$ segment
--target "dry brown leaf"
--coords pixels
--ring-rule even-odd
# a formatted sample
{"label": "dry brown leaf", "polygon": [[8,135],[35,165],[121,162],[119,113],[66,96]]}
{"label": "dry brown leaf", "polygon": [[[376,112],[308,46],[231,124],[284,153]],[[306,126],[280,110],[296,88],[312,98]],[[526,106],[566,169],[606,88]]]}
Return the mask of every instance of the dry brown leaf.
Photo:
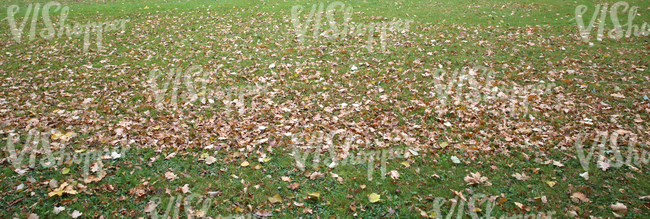
{"label": "dry brown leaf", "polygon": [[578,200],[582,202],[588,202],[590,201],[589,198],[585,197],[587,196],[580,192],[576,192],[572,194],[572,199],[574,199]]}
{"label": "dry brown leaf", "polygon": [[487,183],[488,178],[483,176],[481,176],[481,174],[477,172],[478,173],[471,173],[470,171],[470,175],[467,176],[463,179],[469,184],[467,185],[472,185],[485,184],[489,186],[490,184]]}
{"label": "dry brown leaf", "polygon": [[530,177],[526,175],[525,174],[525,173],[516,173],[512,175],[514,177],[519,180],[524,181],[526,181],[530,179]]}
{"label": "dry brown leaf", "polygon": [[169,180],[173,180],[178,179],[177,175],[172,172],[166,172],[165,174],[165,178]]}
{"label": "dry brown leaf", "polygon": [[319,178],[324,177],[324,174],[323,174],[319,172],[313,172],[310,176],[309,178],[312,180],[318,179]]}

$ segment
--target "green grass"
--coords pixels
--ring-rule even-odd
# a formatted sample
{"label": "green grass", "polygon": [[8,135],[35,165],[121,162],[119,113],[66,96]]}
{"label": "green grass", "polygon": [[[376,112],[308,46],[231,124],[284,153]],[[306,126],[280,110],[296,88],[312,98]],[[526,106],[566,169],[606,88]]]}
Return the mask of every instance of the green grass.
{"label": "green grass", "polygon": [[[92,34],[88,52],[83,52],[83,37],[27,38],[30,27],[28,21],[20,44],[14,40],[7,19],[0,21],[0,88],[0,113],[1,159],[10,157],[5,144],[11,130],[24,136],[32,128],[78,134],[68,141],[52,140],[52,144],[65,144],[74,149],[99,150],[129,143],[133,148],[121,159],[103,161],[108,175],[99,182],[83,183],[86,192],[49,197],[49,180],[79,184],[84,164],[67,164],[50,168],[36,167],[19,176],[6,158],[0,165],[0,217],[27,218],[31,212],[45,218],[66,218],[75,210],[85,213],[82,217],[129,218],[150,217],[143,209],[155,196],[164,201],[157,208],[162,214],[172,196],[188,197],[176,189],[188,183],[192,192],[211,200],[208,216],[247,214],[266,211],[279,218],[314,217],[408,218],[421,217],[422,211],[431,216],[437,196],[449,200],[457,197],[451,190],[462,192],[469,202],[470,193],[499,197],[491,216],[526,214],[555,211],[558,218],[568,217],[566,212],[575,211],[578,218],[615,217],[610,205],[623,202],[629,210],[623,218],[646,218],[649,214],[647,200],[638,199],[649,191],[647,164],[638,166],[639,171],[627,167],[599,170],[593,157],[587,180],[578,175],[584,173],[572,145],[578,133],[614,132],[622,129],[638,135],[640,143],[648,144],[648,86],[648,36],[597,41],[593,29],[590,43],[581,42],[575,20],[575,7],[584,3],[589,8],[584,20],[590,19],[595,4],[616,1],[399,1],[395,2],[345,1],[346,6],[353,6],[353,25],[412,19],[408,33],[390,32],[386,41],[388,52],[380,52],[379,35],[374,36],[373,52],[368,49],[367,35],[312,39],[311,30],[303,43],[298,41],[291,20],[291,7],[304,5],[303,17],[317,1],[105,1],[61,1],[70,8],[67,24],[128,19],[124,31],[104,32],[103,51],[98,50]],[[381,178],[379,161],[374,162],[373,181],[367,179],[368,162],[329,169],[325,164],[301,172],[291,154],[294,144],[284,133],[301,134],[322,131],[326,133],[341,129],[389,145],[384,147],[373,144],[357,144],[349,153],[412,147],[419,149],[419,156],[389,160],[386,168],[400,173],[399,179]],[[186,69],[196,64],[209,72],[207,91],[222,91],[256,85],[266,87],[262,93],[247,96],[227,114],[225,97],[209,92],[213,102],[182,102],[189,90],[181,78],[177,108],[170,107],[171,91],[165,93],[164,108],[156,108],[153,89],[146,84],[152,70]],[[482,73],[476,76],[481,88],[499,87],[509,97],[470,102],[471,92],[457,104],[444,105],[432,85],[434,69],[443,68],[448,72],[477,65],[487,66],[497,73],[491,81]],[[632,1],[628,4],[640,7],[633,24],[650,23],[650,4],[646,1]],[[557,86],[546,94],[512,93],[507,90],[553,83]],[[20,22],[30,1],[0,2],[0,18],[6,18],[9,5],[20,5],[16,19]],[[464,178],[472,173],[484,175],[492,185],[468,185]],[[570,197],[577,192],[585,194],[591,202],[576,202]],[[219,160],[208,166],[201,156],[205,152]],[[288,177],[300,186],[294,190],[280,176]],[[312,181],[307,175],[319,171],[326,176]],[[380,194],[380,202],[369,203],[368,194]],[[516,180],[514,173],[524,173],[531,178],[526,181]],[[277,193],[284,200],[273,204],[267,199]],[[512,106],[514,100],[528,104],[528,110]],[[448,215],[452,205],[448,202],[441,207],[443,215]],[[333,142],[337,153],[343,152],[342,140]],[[180,179],[164,179],[165,172],[174,172]],[[454,93],[469,91],[455,87],[442,89]],[[66,210],[55,216],[54,206],[66,206]],[[452,164],[451,155],[469,163]],[[267,162],[257,162],[262,153],[271,159]],[[320,192],[320,198],[308,199],[311,192]],[[549,160],[560,161],[564,166],[543,163]],[[40,16],[36,34],[44,28]],[[169,160],[164,158],[173,151],[179,154]],[[336,173],[344,180],[341,184],[330,173]],[[405,143],[404,136],[416,139],[414,143]],[[463,218],[470,218],[466,202]],[[177,208],[183,217],[188,206]],[[605,32],[613,26],[608,16]],[[592,120],[592,125],[583,123],[585,117]],[[56,24],[58,12],[50,14]],[[251,163],[246,167],[239,166],[244,160]],[[484,217],[485,203],[478,214]],[[205,149],[210,144],[220,150]],[[402,137],[401,142],[386,138]],[[537,201],[545,195],[547,203]],[[71,173],[61,173],[67,166]],[[194,86],[201,84],[193,77]]]}

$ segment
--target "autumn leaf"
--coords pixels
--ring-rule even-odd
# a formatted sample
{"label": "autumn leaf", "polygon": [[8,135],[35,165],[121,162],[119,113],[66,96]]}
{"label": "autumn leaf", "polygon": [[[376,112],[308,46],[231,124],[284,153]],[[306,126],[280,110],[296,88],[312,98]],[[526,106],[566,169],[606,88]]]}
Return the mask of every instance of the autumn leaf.
{"label": "autumn leaf", "polygon": [[217,161],[217,159],[216,158],[212,156],[208,156],[205,160],[205,163],[209,165]]}
{"label": "autumn leaf", "polygon": [[166,172],[165,174],[165,178],[169,180],[173,180],[178,179],[177,175],[172,172]]}
{"label": "autumn leaf", "polygon": [[152,201],[149,202],[145,205],[144,210],[145,213],[149,213],[153,211],[158,205],[158,204]]}
{"label": "autumn leaf", "polygon": [[316,192],[309,193],[307,199],[318,199],[320,196],[320,192],[316,191]]}
{"label": "autumn leaf", "polygon": [[610,205],[610,208],[616,213],[624,215],[627,214],[627,206],[626,206],[623,204],[618,202],[615,204]]}
{"label": "autumn leaf", "polygon": [[587,198],[585,194],[578,192],[576,192],[572,194],[571,199],[575,202],[577,203],[582,202],[590,202],[589,198]]}
{"label": "autumn leaf", "polygon": [[598,161],[597,163],[597,167],[604,171],[605,171],[610,168],[610,165],[608,161]]}
{"label": "autumn leaf", "polygon": [[369,194],[368,198],[371,203],[375,203],[379,201],[380,201],[380,195],[379,195],[376,193],[373,193]]}
{"label": "autumn leaf", "polygon": [[323,174],[319,172],[314,172],[308,177],[312,180],[318,179],[319,178],[324,177],[324,174]]}
{"label": "autumn leaf", "polygon": [[268,197],[269,202],[272,204],[278,203],[282,202],[282,199],[278,193],[277,192],[274,196]]}
{"label": "autumn leaf", "polygon": [[72,195],[79,193],[75,190],[74,190],[72,185],[70,185],[66,182],[64,182],[56,189],[48,194],[49,197],[51,197],[55,195],[62,196],[64,193]]}
{"label": "autumn leaf", "polygon": [[555,181],[549,181],[547,180],[546,182],[548,186],[553,187],[557,184],[556,183]]}
{"label": "autumn leaf", "polygon": [[72,218],[77,218],[81,216],[82,215],[84,214],[76,210],[75,209],[71,215]]}
{"label": "autumn leaf", "polygon": [[467,176],[463,179],[469,184],[467,185],[473,185],[484,184],[490,187],[491,183],[487,182],[488,178],[483,176],[481,176],[481,174],[477,172],[478,173],[469,173],[471,174]]}
{"label": "autumn leaf", "polygon": [[395,180],[399,179],[400,174],[395,170],[393,170],[389,172],[390,177],[394,180]]}
{"label": "autumn leaf", "polygon": [[516,173],[512,175],[514,177],[519,180],[524,181],[528,180],[529,178],[530,180],[530,177],[526,175],[525,174],[525,173]]}

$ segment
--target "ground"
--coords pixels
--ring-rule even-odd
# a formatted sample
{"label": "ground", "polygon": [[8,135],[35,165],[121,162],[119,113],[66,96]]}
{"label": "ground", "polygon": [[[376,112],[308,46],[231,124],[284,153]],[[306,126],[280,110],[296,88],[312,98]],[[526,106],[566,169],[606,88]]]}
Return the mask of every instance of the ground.
{"label": "ground", "polygon": [[[0,201],[0,218],[137,218],[168,217],[375,218],[545,218],[646,218],[650,216],[649,135],[649,37],[642,32],[650,21],[650,3],[646,1],[466,1],[262,1],[88,1],[30,2],[21,0],[1,3],[0,104]],[[608,3],[607,14],[593,14],[600,3]]]}

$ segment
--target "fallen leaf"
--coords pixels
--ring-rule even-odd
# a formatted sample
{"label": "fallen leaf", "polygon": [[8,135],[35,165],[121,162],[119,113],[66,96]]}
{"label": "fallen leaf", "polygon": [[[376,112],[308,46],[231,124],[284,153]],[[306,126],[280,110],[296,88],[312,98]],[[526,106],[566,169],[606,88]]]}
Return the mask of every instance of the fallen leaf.
{"label": "fallen leaf", "polygon": [[258,210],[255,214],[261,217],[271,217],[272,215],[273,214],[267,211],[261,210],[259,212]]}
{"label": "fallen leaf", "polygon": [[605,170],[609,169],[610,165],[608,161],[604,162],[605,161],[598,161],[597,164],[597,168],[599,168],[603,170],[603,171],[607,171]]}
{"label": "fallen leaf", "polygon": [[165,174],[165,178],[169,180],[171,180],[178,179],[177,175],[172,172],[166,172]]}
{"label": "fallen leaf", "polygon": [[389,174],[392,179],[395,180],[399,179],[400,174],[395,170],[391,170]]}
{"label": "fallen leaf", "polygon": [[84,214],[76,210],[74,210],[71,216],[73,218],[77,218],[82,215]]}
{"label": "fallen leaf", "polygon": [[246,167],[249,166],[249,162],[247,161],[245,161],[242,163],[241,164],[242,167]]}
{"label": "fallen leaf", "polygon": [[548,181],[547,179],[546,183],[551,187],[555,187],[553,186],[557,183],[554,181]]}
{"label": "fallen leaf", "polygon": [[615,203],[617,204],[610,205],[610,206],[616,213],[623,214],[623,215],[627,213],[627,208],[624,204],[620,203]]}
{"label": "fallen leaf", "polygon": [[611,94],[609,95],[616,98],[620,98],[625,99],[626,98],[623,94],[617,93],[613,94]]}
{"label": "fallen leaf", "polygon": [[64,206],[56,207],[55,205],[53,212],[55,213],[53,214],[58,214],[62,211],[66,209],[65,208]]}
{"label": "fallen leaf", "polygon": [[530,179],[530,177],[526,175],[525,174],[525,173],[516,173],[512,175],[514,177],[519,180],[524,181],[526,181]]}
{"label": "fallen leaf", "polygon": [[379,195],[376,193],[373,193],[369,194],[368,198],[371,203],[375,203],[379,201],[380,201],[380,195]]}
{"label": "fallen leaf", "polygon": [[574,199],[578,200],[582,202],[588,202],[590,201],[589,198],[587,198],[585,194],[578,192],[576,192],[572,194],[572,200]]}
{"label": "fallen leaf", "polygon": [[144,210],[145,213],[149,213],[153,211],[158,205],[158,204],[152,201],[149,202],[145,205]]}
{"label": "fallen leaf", "polygon": [[205,159],[205,163],[209,165],[217,161],[217,159],[215,157],[211,156],[210,156]]}
{"label": "fallen leaf", "polygon": [[281,180],[287,182],[291,182],[291,178],[289,177],[283,176],[282,175]]}
{"label": "fallen leaf", "polygon": [[269,202],[272,204],[278,203],[282,202],[282,200],[281,196],[277,193],[275,195],[268,198]]}
{"label": "fallen leaf", "polygon": [[183,194],[190,193],[190,191],[189,184],[185,184],[182,188],[181,186],[180,189]]}
{"label": "fallen leaf", "polygon": [[487,177],[481,176],[481,174],[477,172],[478,173],[471,173],[470,171],[470,175],[467,176],[463,179],[469,184],[467,185],[472,185],[485,184],[489,186],[490,184],[489,185],[486,183],[488,179]]}
{"label": "fallen leaf", "polygon": [[324,174],[323,174],[319,172],[313,172],[310,176],[309,178],[312,180],[318,179],[319,178],[324,177]]}
{"label": "fallen leaf", "polygon": [[316,199],[320,197],[320,192],[316,191],[316,192],[309,193],[308,195],[308,199]]}
{"label": "fallen leaf", "polygon": [[581,174],[578,174],[586,180],[589,180],[589,173],[587,172],[585,172]]}

